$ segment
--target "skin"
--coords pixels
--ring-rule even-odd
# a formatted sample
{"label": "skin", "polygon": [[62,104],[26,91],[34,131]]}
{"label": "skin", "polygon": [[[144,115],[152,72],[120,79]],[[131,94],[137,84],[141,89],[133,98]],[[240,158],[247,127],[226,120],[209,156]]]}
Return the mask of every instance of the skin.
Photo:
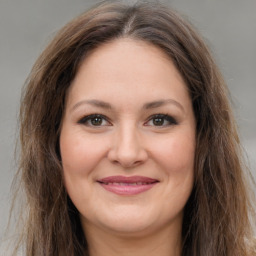
{"label": "skin", "polygon": [[[80,213],[82,226],[87,239],[91,256],[112,255],[134,256],[141,255],[181,256],[181,234],[183,214],[183,210],[193,187],[194,177],[195,133],[195,119],[190,98],[184,81],[172,62],[160,49],[153,45],[140,41],[127,38],[123,38],[112,41],[101,46],[86,57],[68,91],[65,113],[63,119],[60,138],[60,145],[65,184],[68,194]],[[104,189],[96,180],[113,175],[131,176],[138,175],[157,179],[159,182],[149,190],[135,195],[118,195]],[[95,118],[85,121],[85,117],[92,114],[104,115],[99,125],[95,125]],[[163,118],[157,124],[155,114],[166,114],[172,117],[171,122]]]}

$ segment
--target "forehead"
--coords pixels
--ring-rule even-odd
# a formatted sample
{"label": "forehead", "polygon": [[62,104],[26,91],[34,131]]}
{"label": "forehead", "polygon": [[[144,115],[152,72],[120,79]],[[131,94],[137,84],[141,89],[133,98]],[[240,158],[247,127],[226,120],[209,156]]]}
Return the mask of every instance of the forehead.
{"label": "forehead", "polygon": [[[102,71],[110,72],[111,71],[116,76],[120,70],[132,74],[139,74],[143,75],[145,73],[148,75],[147,71],[157,71],[159,75],[160,70],[171,73],[176,76],[177,79],[182,79],[179,73],[176,69],[171,59],[163,50],[156,46],[151,43],[144,41],[135,39],[127,38],[119,38],[103,44],[88,54],[78,70],[78,74],[81,73],[81,70],[87,69],[89,73],[100,73],[101,77],[105,72]],[[152,75],[156,73],[153,72]]]}
{"label": "forehead", "polygon": [[129,99],[129,92],[133,93],[133,97],[138,96],[150,97],[157,98],[149,100],[157,100],[167,94],[171,94],[175,97],[178,95],[184,97],[188,97],[187,89],[182,77],[174,65],[171,59],[158,47],[146,42],[127,38],[121,38],[102,45],[87,56],[82,63],[70,88],[69,93],[69,98],[73,99],[77,99],[88,96],[92,94],[96,97],[103,97],[113,100],[113,93],[117,96],[126,96],[125,99]]}

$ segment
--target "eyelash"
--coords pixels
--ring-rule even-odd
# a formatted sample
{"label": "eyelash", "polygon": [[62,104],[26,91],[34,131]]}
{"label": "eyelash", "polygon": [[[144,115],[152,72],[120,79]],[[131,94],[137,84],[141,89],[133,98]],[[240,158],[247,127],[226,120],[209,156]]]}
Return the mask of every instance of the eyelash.
{"label": "eyelash", "polygon": [[[178,124],[177,120],[173,117],[167,114],[155,114],[151,116],[150,116],[146,123],[150,122],[148,121],[153,121],[155,119],[161,119],[168,122],[168,124],[166,125],[158,125],[162,127],[174,125],[176,125]],[[157,125],[152,125],[155,126],[159,126]]]}
{"label": "eyelash", "polygon": [[[108,118],[105,116],[101,114],[92,114],[87,116],[86,116],[79,120],[78,123],[81,124],[88,126],[95,127],[107,126],[111,126],[111,124]],[[164,122],[166,121],[169,123],[164,125],[160,123],[160,125],[153,124],[152,126],[153,126],[158,127],[156,126],[163,127],[164,127],[178,124],[177,120],[173,117],[167,114],[155,114],[151,116],[150,116],[146,122],[145,125],[147,126],[151,126],[151,125],[146,124],[150,122],[150,121],[155,122],[152,120],[156,119],[160,119]],[[92,122],[93,119],[97,119],[95,118],[99,118],[103,123],[104,121],[108,123],[107,125],[102,125],[102,123],[101,122],[98,126],[88,122]]]}
{"label": "eyelash", "polygon": [[[81,124],[85,125],[90,126],[96,127],[97,125],[94,125],[92,123],[88,124],[88,122],[94,120],[92,119],[98,118],[102,120],[107,121],[109,123],[110,123],[107,117],[101,114],[93,114],[86,116],[79,120],[78,123]],[[98,125],[98,126],[102,126],[100,125]]]}

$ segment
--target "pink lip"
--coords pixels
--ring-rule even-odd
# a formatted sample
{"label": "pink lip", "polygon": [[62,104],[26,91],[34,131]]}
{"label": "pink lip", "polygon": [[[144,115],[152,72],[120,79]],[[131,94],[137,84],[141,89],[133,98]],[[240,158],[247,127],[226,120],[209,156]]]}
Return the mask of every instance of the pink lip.
{"label": "pink lip", "polygon": [[133,195],[141,193],[150,189],[154,186],[159,182],[158,180],[147,177],[141,176],[132,176],[128,177],[122,176],[110,176],[105,178],[104,178],[97,181],[103,188],[109,191],[119,195]]}

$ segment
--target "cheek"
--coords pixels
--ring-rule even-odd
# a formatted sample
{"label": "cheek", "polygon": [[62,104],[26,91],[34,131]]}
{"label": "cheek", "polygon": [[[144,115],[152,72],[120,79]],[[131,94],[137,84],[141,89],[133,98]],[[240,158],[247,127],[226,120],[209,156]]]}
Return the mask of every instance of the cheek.
{"label": "cheek", "polygon": [[94,140],[89,136],[85,137],[79,132],[70,132],[63,129],[60,138],[60,145],[61,155],[64,172],[64,174],[67,172],[71,173],[74,175],[82,176],[89,173],[95,166],[104,153],[104,149],[102,146],[102,141],[98,140]]}
{"label": "cheek", "polygon": [[158,150],[157,154],[159,157],[159,162],[164,172],[165,177],[164,181],[166,185],[165,190],[162,195],[169,203],[164,205],[165,212],[168,213],[175,211],[177,211],[177,213],[183,209],[191,193],[193,187],[194,181],[194,167],[195,145],[195,140],[193,136],[184,136],[184,134],[176,134],[176,136],[171,138],[171,137],[163,143],[161,147],[155,148]]}
{"label": "cheek", "polygon": [[160,144],[156,144],[154,148],[154,154],[157,158],[156,161],[161,165],[168,175],[175,176],[182,176],[193,172],[194,166],[195,144],[195,140],[193,134],[187,136],[181,133],[182,134],[176,134],[165,139]]}
{"label": "cheek", "polygon": [[166,138],[160,143],[154,147],[155,159],[163,171],[162,175],[165,185],[165,189],[161,195],[171,204],[165,204],[165,212],[172,212],[175,208],[177,211],[182,210],[186,202],[189,197],[193,187],[194,181],[194,166],[195,144],[195,140],[194,133],[183,132],[177,133],[171,137],[170,135]]}
{"label": "cheek", "polygon": [[100,160],[104,155],[104,149],[102,146],[102,140],[96,140],[89,136],[84,136],[83,133],[74,129],[67,129],[63,128],[61,132],[60,141],[60,147],[62,162],[64,179],[65,187],[71,199],[79,211],[81,212],[85,202],[89,202],[92,195],[92,189],[91,185],[93,180],[93,172],[98,166]]}

